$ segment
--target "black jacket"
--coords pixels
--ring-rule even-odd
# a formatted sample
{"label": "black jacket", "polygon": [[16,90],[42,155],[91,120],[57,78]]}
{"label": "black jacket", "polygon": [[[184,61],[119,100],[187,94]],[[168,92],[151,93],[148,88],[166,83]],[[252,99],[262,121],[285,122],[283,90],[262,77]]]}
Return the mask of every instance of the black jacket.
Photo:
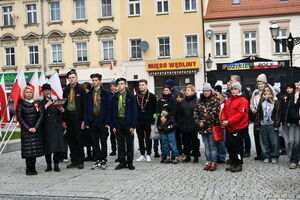
{"label": "black jacket", "polygon": [[294,94],[290,94],[292,95],[288,95],[282,98],[281,105],[281,122],[286,123],[294,123],[298,124],[298,123],[300,119],[299,113],[300,105],[300,97],[295,104],[294,100],[295,96]]}
{"label": "black jacket", "polygon": [[[18,104],[17,110],[17,114],[18,120],[21,125],[21,152],[22,158],[34,158],[39,157],[44,155],[44,147],[42,133],[40,129],[43,117],[43,111],[40,107],[39,102],[36,101],[32,103],[28,102],[24,100],[20,100]],[[29,128],[36,128],[37,131],[34,133],[29,132]]]}
{"label": "black jacket", "polygon": [[[155,95],[148,91],[147,92],[145,95],[142,95],[139,91],[136,96],[135,96],[137,104],[137,120],[140,121],[144,121],[152,123],[154,122],[153,115],[154,114],[156,113],[156,101],[157,103],[156,97]],[[143,106],[143,110],[142,108]]]}
{"label": "black jacket", "polygon": [[170,109],[171,110],[169,114],[173,115],[171,116],[176,116],[177,103],[175,98],[171,95],[173,94],[168,94],[170,95],[162,95],[162,97],[158,100],[157,104],[156,113],[159,114],[161,113],[163,105],[166,104],[167,104]]}
{"label": "black jacket", "polygon": [[194,110],[196,106],[196,97],[195,95],[190,97],[188,96],[186,96],[184,100],[180,103],[179,104],[177,108],[177,117],[178,129],[182,132],[187,133],[196,132],[197,130],[197,126],[194,121]]}
{"label": "black jacket", "polygon": [[[84,103],[85,91],[81,85],[77,83],[75,87],[75,98],[76,116],[77,120],[81,123],[83,120],[84,122]],[[66,98],[66,103],[64,105],[64,109],[66,110],[65,115],[68,112],[66,108],[68,102],[68,98],[70,91],[70,85],[67,85],[64,89],[63,94],[63,98]]]}
{"label": "black jacket", "polygon": [[175,118],[171,115],[169,113],[166,117],[167,119],[166,123],[162,124],[160,119],[161,119],[162,116],[160,114],[158,115],[157,126],[158,130],[163,134],[166,134],[171,132],[175,130],[177,126]]}
{"label": "black jacket", "polygon": [[[127,126],[128,126],[131,128],[136,128],[137,120],[137,110],[135,96],[129,91],[126,92],[125,112],[125,119],[124,119]],[[110,126],[113,128],[116,128],[118,119],[118,104],[119,92],[115,93],[112,99],[111,120]]]}

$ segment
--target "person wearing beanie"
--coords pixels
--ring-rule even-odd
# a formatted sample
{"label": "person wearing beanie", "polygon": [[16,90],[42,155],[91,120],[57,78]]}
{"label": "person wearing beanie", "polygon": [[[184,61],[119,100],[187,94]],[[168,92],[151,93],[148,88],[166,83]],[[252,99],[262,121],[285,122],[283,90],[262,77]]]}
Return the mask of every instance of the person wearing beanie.
{"label": "person wearing beanie", "polygon": [[295,101],[296,97],[295,96],[295,91],[296,87],[294,83],[290,83],[289,85],[288,83],[286,90],[286,94],[283,98],[281,104],[281,116],[282,128],[283,136],[285,140],[287,155],[288,156],[290,160],[290,164],[289,168],[292,169],[296,169],[298,165],[300,156],[300,115],[299,111],[300,107],[300,97],[299,99]]}
{"label": "person wearing beanie", "polygon": [[267,78],[265,74],[260,74],[257,78],[257,82],[267,83]]}
{"label": "person wearing beanie", "polygon": [[221,125],[225,126],[226,130],[226,141],[225,141],[230,161],[230,166],[226,168],[226,171],[237,172],[242,171],[243,160],[244,148],[244,135],[247,134],[249,122],[248,121],[249,115],[248,113],[249,109],[249,105],[248,101],[242,94],[242,87],[240,83],[236,82],[231,85],[231,97],[226,101],[223,109],[221,115]]}
{"label": "person wearing beanie", "polygon": [[180,92],[180,90],[174,87],[174,81],[170,79],[166,80],[164,84],[169,87],[170,87],[172,95],[173,96],[175,97],[176,94]]}
{"label": "person wearing beanie", "polygon": [[61,106],[57,107],[52,104],[58,99],[51,92],[51,86],[47,83],[42,86],[43,98],[41,101],[40,105],[44,112],[44,115],[42,123],[42,129],[44,142],[45,160],[46,158],[47,167],[45,171],[46,172],[52,171],[52,156],[53,154],[54,171],[59,172],[60,170],[59,166],[60,156],[64,151],[65,149],[64,133],[64,129],[62,125],[62,117],[64,110]]}
{"label": "person wearing beanie", "polygon": [[205,165],[204,170],[215,171],[217,168],[217,149],[216,142],[213,141],[212,132],[212,127],[220,124],[219,118],[220,112],[220,103],[216,95],[213,94],[211,85],[208,83],[203,84],[203,92],[200,97],[200,98],[197,102],[196,106],[194,110],[194,121],[198,128],[200,134],[201,134],[205,148],[205,155],[207,160],[207,164]]}

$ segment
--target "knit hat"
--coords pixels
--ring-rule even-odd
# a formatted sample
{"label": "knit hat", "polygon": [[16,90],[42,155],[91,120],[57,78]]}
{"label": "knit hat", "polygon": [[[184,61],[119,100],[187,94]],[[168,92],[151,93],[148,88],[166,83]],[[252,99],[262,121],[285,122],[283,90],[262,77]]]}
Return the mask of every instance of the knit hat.
{"label": "knit hat", "polygon": [[267,78],[265,74],[260,74],[257,78],[257,82],[260,81],[266,83],[267,83]]}
{"label": "knit hat", "polygon": [[170,112],[170,108],[168,104],[164,104],[162,107],[162,111]]}
{"label": "knit hat", "polygon": [[174,81],[170,79],[169,79],[165,81],[165,85],[168,85],[170,88],[174,87]]}
{"label": "knit hat", "polygon": [[212,87],[210,83],[204,83],[203,86],[203,91],[208,90],[212,90]]}
{"label": "knit hat", "polygon": [[235,89],[238,89],[241,93],[242,89],[242,85],[238,82],[234,82],[236,83],[233,83],[231,87]]}
{"label": "knit hat", "polygon": [[273,86],[273,88],[276,94],[277,94],[281,92],[281,88],[278,86]]}
{"label": "knit hat", "polygon": [[51,85],[47,83],[46,83],[42,85],[42,91],[47,90],[51,90]]}
{"label": "knit hat", "polygon": [[220,85],[216,85],[214,88],[214,90],[220,93],[222,93],[222,87]]}
{"label": "knit hat", "polygon": [[293,89],[294,91],[296,88],[296,87],[294,83],[290,83],[288,84],[287,85],[287,89],[289,87]]}

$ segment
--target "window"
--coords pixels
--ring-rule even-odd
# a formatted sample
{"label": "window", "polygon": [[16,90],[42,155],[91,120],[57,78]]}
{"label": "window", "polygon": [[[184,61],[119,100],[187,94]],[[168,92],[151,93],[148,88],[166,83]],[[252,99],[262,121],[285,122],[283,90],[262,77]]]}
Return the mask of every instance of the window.
{"label": "window", "polygon": [[215,55],[218,56],[227,56],[227,34],[225,33],[221,33],[223,34],[216,34],[215,37],[215,44],[216,50]]}
{"label": "window", "polygon": [[52,22],[59,21],[61,20],[60,15],[60,2],[50,2],[50,21]]}
{"label": "window", "polygon": [[186,36],[186,56],[198,56],[198,46],[197,35],[190,35]]}
{"label": "window", "polygon": [[84,62],[88,60],[87,57],[87,43],[85,42],[78,42],[80,43],[76,43],[76,48],[77,56],[76,61],[79,62]]}
{"label": "window", "polygon": [[30,46],[28,47],[29,53],[29,64],[31,65],[35,65],[39,64],[39,59],[38,46]]}
{"label": "window", "polygon": [[[282,44],[277,40],[275,43],[275,53],[286,53],[287,51],[287,46]],[[278,31],[280,32],[279,33],[277,39],[287,39],[287,30],[282,29]]]}
{"label": "window", "polygon": [[15,48],[11,47],[6,47],[8,48],[4,48],[5,60],[5,66],[15,66]]}
{"label": "window", "polygon": [[168,37],[160,37],[159,39],[158,37],[159,49],[159,57],[161,58],[170,57],[170,38]]}
{"label": "window", "polygon": [[240,5],[240,0],[232,0],[232,5]]}
{"label": "window", "polygon": [[185,2],[185,11],[187,12],[196,11],[197,9],[197,7],[196,0],[184,0]]}
{"label": "window", "polygon": [[140,14],[140,0],[128,0],[129,2],[129,16],[139,16]]}
{"label": "window", "polygon": [[113,41],[111,40],[107,41],[102,41],[103,56],[103,60],[113,60],[114,58],[114,54]]}
{"label": "window", "polygon": [[245,55],[251,55],[256,54],[256,32],[245,32],[244,35],[244,41]]}
{"label": "window", "polygon": [[12,26],[14,22],[13,23],[12,11],[13,7],[11,6],[4,6],[3,8],[2,6],[3,14],[3,25],[6,26]]}
{"label": "window", "polygon": [[85,1],[83,0],[76,0],[75,3],[75,19],[79,20],[80,19],[84,19],[86,18],[85,9]]}
{"label": "window", "polygon": [[37,22],[37,17],[36,4],[28,4],[30,5],[26,5],[27,13],[27,23],[30,24],[36,24]]}
{"label": "window", "polygon": [[157,13],[160,14],[164,14],[169,12],[169,0],[157,0]]}
{"label": "window", "polygon": [[131,39],[130,41],[131,57],[132,60],[137,59],[142,59],[142,54],[141,50],[139,46],[140,45],[141,39]]}
{"label": "window", "polygon": [[106,17],[112,17],[112,3],[111,1],[113,0],[100,0],[101,2],[101,17],[105,18]]}
{"label": "window", "polygon": [[52,54],[52,63],[62,63],[62,45],[60,44],[53,44],[52,46],[51,44]]}

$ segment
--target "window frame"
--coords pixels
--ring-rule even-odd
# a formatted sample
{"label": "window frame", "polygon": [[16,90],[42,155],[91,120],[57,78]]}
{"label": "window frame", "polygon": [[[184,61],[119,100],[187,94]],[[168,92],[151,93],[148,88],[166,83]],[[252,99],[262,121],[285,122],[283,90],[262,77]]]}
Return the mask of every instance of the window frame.
{"label": "window frame", "polygon": [[[163,15],[170,14],[170,1],[168,0],[155,0],[155,4],[156,12],[157,15]],[[158,9],[158,4],[160,1],[162,4],[161,3],[162,7],[162,12],[159,12]],[[168,7],[167,9],[169,10],[165,11],[164,8],[164,2],[167,2],[168,3]]]}
{"label": "window frame", "polygon": [[[110,0],[111,1],[110,5],[110,9],[111,15],[110,16],[106,15],[108,16],[103,16],[103,12],[102,7],[103,9],[103,3],[102,5],[103,1],[102,3],[103,0],[99,0],[100,4],[100,18],[112,18],[113,16],[113,0]],[[108,1],[108,0],[104,0],[107,1]]]}
{"label": "window frame", "polygon": [[[37,4],[33,3],[29,3],[31,4],[27,4],[25,5],[26,9],[27,23],[28,24],[36,24],[38,23],[37,16]],[[34,9],[30,10],[28,10],[28,6],[32,6],[35,5],[35,11]],[[31,23],[29,20],[29,15],[31,15],[31,20],[33,20]]]}
{"label": "window frame", "polygon": [[[167,35],[163,36],[159,36],[155,37],[157,38],[157,58],[160,59],[164,59],[171,58],[171,36]],[[165,56],[161,56],[160,53],[160,46],[159,39],[163,39],[161,38],[168,38],[169,40],[169,55],[167,56],[163,55]]]}
{"label": "window frame", "polygon": [[[51,64],[59,64],[63,63],[63,47],[62,43],[52,43],[54,44],[50,44],[51,52],[50,50]],[[60,45],[61,47],[60,51],[61,55],[61,61],[59,62],[54,62],[54,58],[53,54],[54,50],[53,52],[53,46],[57,46],[55,45]],[[56,52],[57,54],[57,58],[59,58],[58,53],[60,52]]]}
{"label": "window frame", "polygon": [[[243,53],[245,56],[249,56],[258,55],[258,37],[257,39],[258,32],[253,30],[254,31],[248,30],[250,31],[244,31],[243,34],[243,41],[244,53]],[[255,33],[255,40],[253,40],[252,36],[246,39],[246,33],[251,33]],[[246,44],[247,40],[249,43],[249,53],[246,52]],[[253,53],[253,50],[252,41],[255,41],[255,51],[257,52]],[[248,36],[253,35],[251,34]]]}
{"label": "window frame", "polygon": [[[198,11],[198,1],[197,0],[183,0],[183,9],[185,13],[196,12]],[[186,6],[186,1],[189,1],[190,7],[189,11]],[[195,9],[192,8],[193,2],[194,1],[195,1]]]}
{"label": "window frame", "polygon": [[[87,19],[86,13],[87,15],[86,10],[86,1],[84,0],[74,0],[74,20],[83,20]],[[84,17],[78,18],[77,17],[77,8],[76,10],[77,6],[76,8],[76,2],[83,2],[84,4]]]}
{"label": "window frame", "polygon": [[[40,64],[39,55],[39,46],[37,45],[32,44],[34,45],[29,45],[27,46],[28,52],[28,65],[38,65]],[[30,51],[30,47],[37,47],[37,51],[35,51],[31,53]],[[31,59],[30,61],[31,54],[34,54],[34,63],[29,62],[31,61]],[[36,58],[35,60],[36,57],[38,62],[36,64],[35,62]]]}
{"label": "window frame", "polygon": [[[137,17],[141,16],[142,10],[141,0],[132,0],[136,2],[131,2],[131,0],[127,0],[127,6],[128,10],[127,13],[128,17]],[[130,5],[133,4],[134,6],[134,14],[130,14]],[[139,4],[139,14],[136,14],[136,4]]]}
{"label": "window frame", "polygon": [[[54,2],[49,2],[49,22],[60,22],[61,20],[61,6],[60,1],[52,1]],[[51,5],[54,4],[57,3],[58,5],[58,12],[59,19],[53,20],[52,19],[53,15],[52,17],[52,12],[50,11],[52,11]],[[53,10],[57,10],[57,9],[53,9]]]}
{"label": "window frame", "polygon": [[[88,52],[89,54],[88,49],[88,42],[86,41],[76,41],[75,44],[75,56],[76,54],[75,62],[80,63],[84,62],[88,62],[89,57]],[[85,43],[86,45],[86,50],[85,48],[86,52],[86,60],[82,59],[84,58],[83,55],[83,50],[85,49],[81,48],[80,50],[82,54],[82,58],[81,62],[78,58],[79,58],[78,55],[78,50],[80,49],[76,48],[79,46],[76,46],[80,43],[82,44]]]}
{"label": "window frame", "polygon": [[[215,51],[214,53],[215,57],[219,58],[222,57],[228,57],[228,33],[226,32],[221,33],[221,32],[219,33],[215,33],[214,36],[214,47]],[[217,43],[220,43],[220,55],[217,54]],[[226,54],[224,54],[224,47],[223,43],[226,42]],[[222,39],[223,34],[224,35],[226,35],[226,40]],[[217,40],[216,36],[219,35],[221,39]]]}
{"label": "window frame", "polygon": [[[283,46],[278,40],[274,42],[274,54],[287,54],[288,52],[288,48],[289,47],[285,46],[285,51],[283,51],[284,46]],[[287,39],[288,37],[288,30],[286,29],[280,29],[279,32],[277,39]],[[277,50],[276,46],[278,42],[279,44],[279,49],[278,53],[276,50]],[[282,31],[286,31],[286,36],[282,36]]]}
{"label": "window frame", "polygon": [[[139,58],[133,58],[132,55],[133,55],[132,52],[132,47],[131,42],[135,40],[140,40],[140,42],[144,40],[140,37],[135,37],[133,38],[129,38],[129,52],[128,50],[129,54],[129,60],[143,60],[143,52],[140,48],[141,53],[141,57]],[[138,46],[135,48],[139,48]]]}
{"label": "window frame", "polygon": [[[185,34],[184,37],[184,41],[185,53],[185,57],[198,57],[199,55],[199,38],[198,34],[194,33],[195,34]],[[187,42],[188,37],[196,37],[196,51],[197,55],[188,55],[188,40]],[[195,42],[191,42],[192,44]]]}
{"label": "window frame", "polygon": [[[11,5],[3,5],[2,7],[1,5],[2,20],[2,25],[5,26],[14,26],[14,22],[15,24],[13,17],[11,16],[13,11],[13,6]],[[8,12],[4,12],[4,8],[8,8],[9,6],[11,9],[12,10]],[[8,15],[8,22],[10,23],[6,24],[5,23],[5,15]]]}
{"label": "window frame", "polygon": [[[13,46],[6,46],[4,47],[3,48],[3,58],[4,56],[3,62],[4,66],[11,67],[17,66],[16,65],[16,48]],[[12,55],[14,55],[14,64],[9,64],[7,62],[7,54],[9,57],[10,60],[8,60],[12,63]],[[6,49],[14,49],[14,53],[11,53],[11,52],[8,54],[6,53]]]}
{"label": "window frame", "polygon": [[[104,39],[106,40],[101,40],[101,60],[104,61],[110,61],[115,59],[115,44],[114,39]],[[109,58],[107,59],[105,59],[105,52],[104,43],[106,43],[107,42],[112,42],[112,46],[113,47],[108,47],[108,55]],[[109,50],[112,48],[112,58],[110,58],[111,55],[110,56],[110,52]]]}

